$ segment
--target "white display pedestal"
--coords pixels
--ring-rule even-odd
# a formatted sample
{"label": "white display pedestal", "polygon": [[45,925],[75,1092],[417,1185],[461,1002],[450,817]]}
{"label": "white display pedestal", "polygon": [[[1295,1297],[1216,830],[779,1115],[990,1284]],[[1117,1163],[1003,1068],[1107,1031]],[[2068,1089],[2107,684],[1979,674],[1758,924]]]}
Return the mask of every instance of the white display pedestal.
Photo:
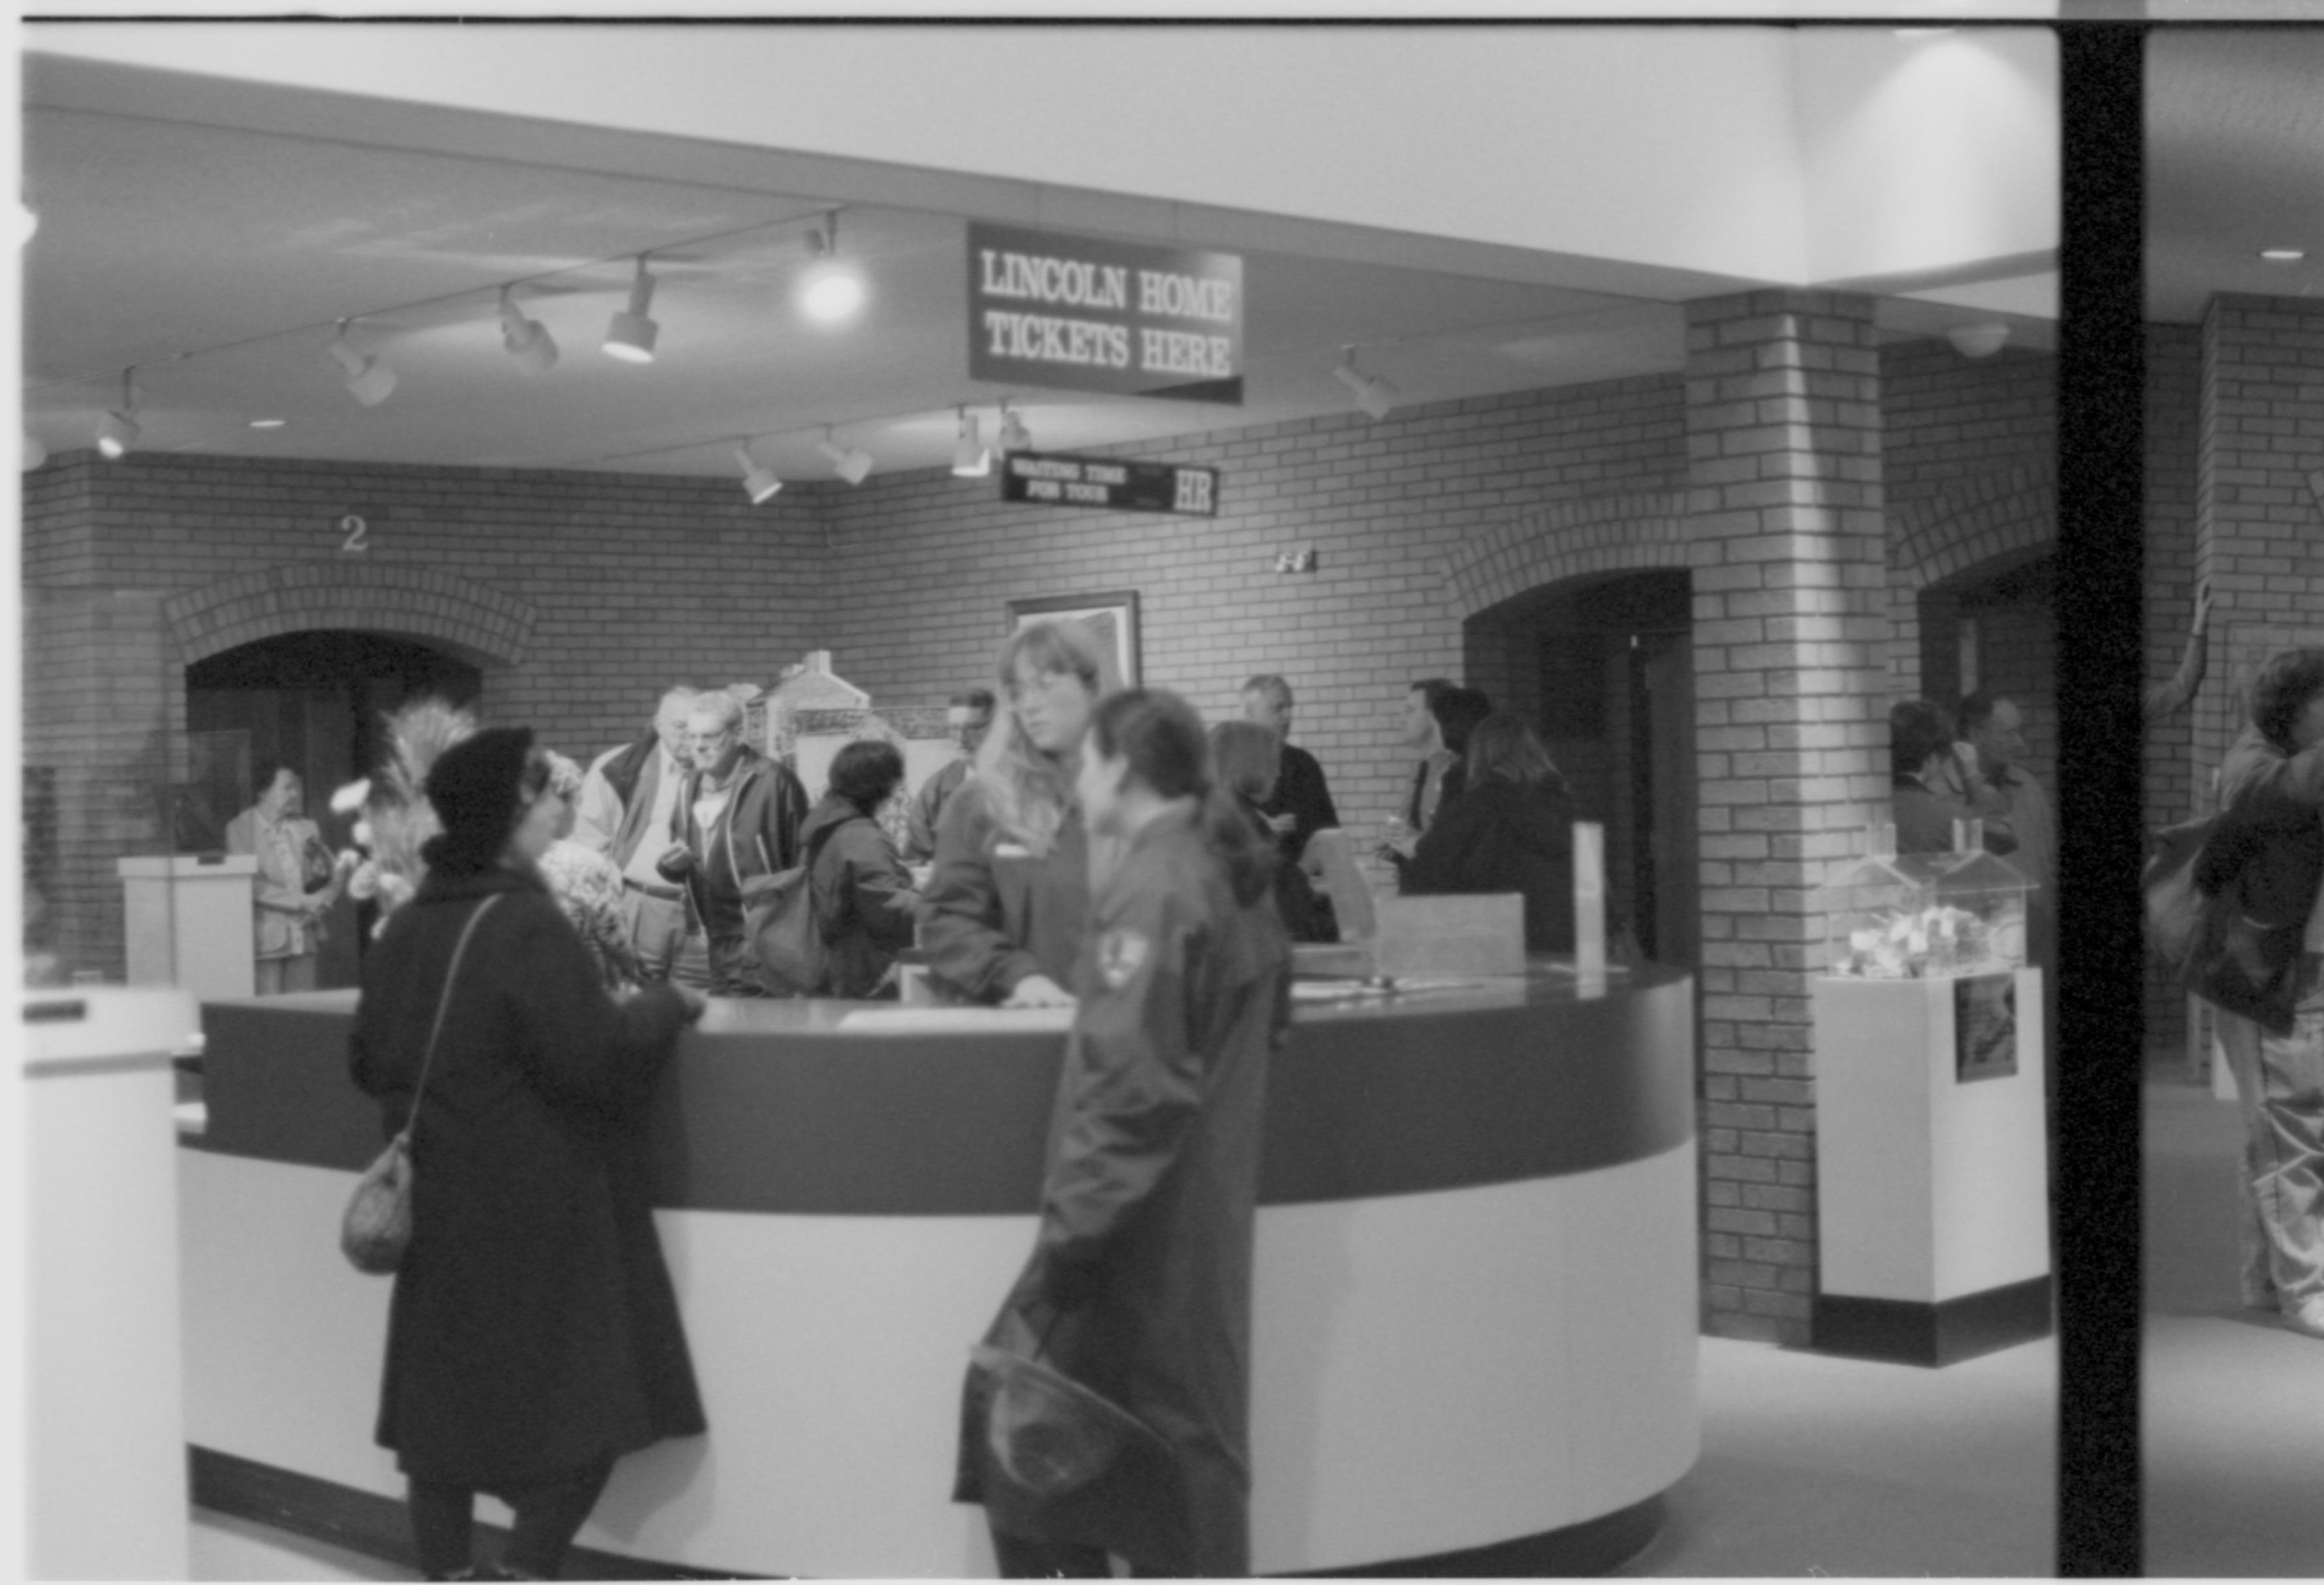
{"label": "white display pedestal", "polygon": [[28,1579],[183,1580],[189,1577],[189,1500],[180,1332],[177,1138],[172,1056],[200,1048],[196,999],[181,990],[92,988],[27,995],[21,1078],[26,1161],[26,1416],[24,1445]]}
{"label": "white display pedestal", "polygon": [[1990,1062],[1963,1069],[1957,1049],[1957,1000],[1963,986],[2000,976],[1928,980],[1817,979],[1813,983],[1816,1042],[1816,1148],[1821,1283],[1812,1314],[1812,1346],[1821,1351],[1941,1365],[2049,1333],[2052,1325],[2049,1206],[2041,971],[2023,968],[2010,976],[2015,1013],[2014,1072]]}
{"label": "white display pedestal", "polygon": [[173,985],[191,992],[199,1000],[250,998],[255,991],[254,906],[256,858],[246,854],[134,856],[115,862],[124,892],[127,981],[133,985]]}

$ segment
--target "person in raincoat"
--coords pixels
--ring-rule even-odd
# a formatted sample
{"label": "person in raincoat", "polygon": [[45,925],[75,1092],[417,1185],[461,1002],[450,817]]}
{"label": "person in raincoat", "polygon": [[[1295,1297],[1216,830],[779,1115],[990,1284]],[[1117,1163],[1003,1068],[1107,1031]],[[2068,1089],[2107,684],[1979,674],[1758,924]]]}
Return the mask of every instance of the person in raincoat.
{"label": "person in raincoat", "polygon": [[973,1367],[964,1402],[956,1499],[983,1503],[1005,1576],[1103,1577],[1112,1553],[1142,1575],[1222,1577],[1249,1572],[1249,1405],[1254,1212],[1267,1068],[1289,1019],[1290,946],[1271,903],[1272,844],[1211,776],[1201,720],[1185,702],[1161,691],[1129,690],[1108,696],[1095,710],[1077,787],[1093,834],[1121,849],[1093,889],[1088,937],[1074,976],[1078,1000],[1050,1125],[1036,1248],[987,1335],[987,1343],[1038,1360],[1134,1416],[1148,1432],[1084,1484],[1049,1496],[1019,1483],[992,1447],[992,1375]]}
{"label": "person in raincoat", "polygon": [[893,743],[871,738],[850,742],[838,751],[830,768],[828,789],[810,813],[800,833],[801,850],[807,857],[807,886],[827,954],[825,978],[811,993],[856,1000],[881,992],[897,954],[912,945],[924,906],[879,818],[880,812],[891,799],[906,771],[902,756]]}
{"label": "person in raincoat", "polygon": [[924,891],[927,912],[920,935],[936,986],[963,1000],[1018,1006],[1069,1006],[1068,981],[1082,945],[1087,909],[1089,845],[1074,795],[1084,737],[1100,690],[1102,656],[1092,633],[1078,622],[1030,623],[1005,640],[997,663],[1004,711],[978,750],[975,773],[945,802],[938,822],[934,865]]}
{"label": "person in raincoat", "polygon": [[[666,1437],[702,1433],[706,1423],[677,1304],[651,1220],[641,1122],[656,1074],[704,1000],[690,989],[654,984],[618,1002],[536,870],[565,808],[549,789],[549,764],[524,728],[484,730],[443,751],[425,787],[445,830],[427,843],[428,876],[367,956],[350,1049],[354,1082],[380,1101],[390,1138],[418,1109],[410,1142],[414,1177],[410,1242],[393,1280],[376,1438],[406,1474],[418,1560],[429,1578],[551,1578],[622,1454]],[[499,1495],[515,1512],[512,1539],[497,1568],[479,1573],[471,1554],[472,1499],[478,1489]],[[475,921],[451,986],[431,1064],[427,1050],[456,947]]]}

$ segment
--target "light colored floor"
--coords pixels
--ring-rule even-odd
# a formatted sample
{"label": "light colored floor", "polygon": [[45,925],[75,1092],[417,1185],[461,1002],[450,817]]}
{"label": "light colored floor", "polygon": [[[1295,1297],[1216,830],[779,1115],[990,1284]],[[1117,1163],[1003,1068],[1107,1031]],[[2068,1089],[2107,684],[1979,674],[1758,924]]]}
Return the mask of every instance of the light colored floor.
{"label": "light colored floor", "polygon": [[2142,1437],[2145,1571],[2150,1576],[2324,1577],[2324,1341],[2282,1329],[2270,1313],[2242,1309],[2237,1290],[2236,1184],[2242,1135],[2237,1108],[2176,1073],[2151,1067],[2145,1095],[2144,1206],[2144,1322],[2142,1339]]}
{"label": "light colored floor", "polygon": [[[1938,1369],[1840,1359],[1724,1340],[1704,1339],[1701,1359],[1705,1450],[1698,1465],[1672,1492],[1663,1535],[1618,1573],[1628,1577],[1750,1577],[1956,1575],[2031,1577],[2052,1572],[2056,1346],[2046,1340]],[[370,1560],[241,1521],[198,1512],[192,1530],[196,1580],[377,1580],[406,1578]]]}

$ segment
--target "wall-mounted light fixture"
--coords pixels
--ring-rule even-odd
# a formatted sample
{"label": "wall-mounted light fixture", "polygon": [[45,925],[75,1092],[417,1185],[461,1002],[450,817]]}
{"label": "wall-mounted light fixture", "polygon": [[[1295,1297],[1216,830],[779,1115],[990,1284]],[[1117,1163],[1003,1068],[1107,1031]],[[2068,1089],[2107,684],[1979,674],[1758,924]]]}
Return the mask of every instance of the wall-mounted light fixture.
{"label": "wall-mounted light fixture", "polygon": [[807,248],[815,262],[802,273],[798,288],[798,304],[808,317],[821,323],[835,323],[853,316],[862,308],[868,291],[861,268],[837,255],[836,233],[839,210],[829,211],[822,226],[808,231]]}
{"label": "wall-mounted light fixture", "polygon": [[652,363],[659,326],[649,313],[656,281],[648,270],[647,255],[639,255],[626,309],[613,314],[602,348],[607,354],[623,361],[640,364]]}
{"label": "wall-mounted light fixture", "polygon": [[1351,391],[1359,408],[1376,422],[1382,419],[1395,408],[1400,393],[1393,383],[1381,377],[1365,375],[1356,368],[1354,362],[1354,346],[1342,346],[1341,362],[1333,369],[1333,377]]}
{"label": "wall-mounted light fixture", "polygon": [[512,286],[503,285],[499,299],[499,319],[504,348],[528,373],[540,374],[555,366],[560,353],[553,337],[544,325],[525,316],[514,300]]}
{"label": "wall-mounted light fixture", "polygon": [[1948,339],[1961,355],[1974,359],[1987,357],[1997,354],[2007,341],[2011,333],[2010,327],[2006,322],[1994,320],[1953,327],[1947,332]]}
{"label": "wall-mounted light fixture", "polygon": [[988,476],[991,470],[991,452],[981,441],[979,419],[963,408],[959,411],[959,420],[951,472],[956,476],[969,478]]}
{"label": "wall-mounted light fixture", "polygon": [[781,490],[782,483],[773,470],[757,460],[746,443],[737,447],[734,456],[743,473],[745,489],[752,504],[762,504]]}
{"label": "wall-mounted light fixture", "polygon": [[133,382],[134,369],[124,368],[122,378],[123,400],[121,408],[109,411],[100,422],[96,436],[96,446],[100,454],[109,460],[117,460],[134,448],[142,434],[141,427],[134,416],[137,401],[137,392]]}
{"label": "wall-mounted light fixture", "polygon": [[363,406],[374,407],[384,401],[396,387],[398,378],[394,371],[375,356],[364,355],[348,339],[349,318],[337,321],[337,331],[328,353],[343,372],[347,390]]}

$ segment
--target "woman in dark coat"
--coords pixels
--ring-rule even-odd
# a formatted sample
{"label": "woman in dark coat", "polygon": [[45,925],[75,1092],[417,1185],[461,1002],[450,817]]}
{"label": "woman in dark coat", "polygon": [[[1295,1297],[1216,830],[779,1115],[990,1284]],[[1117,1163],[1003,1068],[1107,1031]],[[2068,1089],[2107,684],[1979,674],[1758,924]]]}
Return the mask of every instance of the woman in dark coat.
{"label": "woman in dark coat", "polygon": [[[1217,779],[1270,843],[1277,838],[1262,807],[1273,797],[1278,776],[1283,745],[1274,728],[1245,719],[1219,722],[1211,731],[1213,758]],[[1325,902],[1298,863],[1284,857],[1279,851],[1273,888],[1277,911],[1293,942],[1328,942],[1338,936]]]}
{"label": "woman in dark coat", "polygon": [[1533,728],[1513,714],[1494,711],[1475,726],[1466,744],[1466,787],[1457,800],[1449,797],[1423,836],[1404,875],[1404,893],[1523,893],[1527,952],[1572,952],[1575,942],[1572,841],[1573,808],[1563,779]]}
{"label": "woman in dark coat", "polygon": [[808,886],[827,952],[827,977],[815,993],[844,998],[868,998],[880,990],[898,953],[912,945],[924,906],[877,815],[904,779],[903,756],[892,743],[874,739],[849,742],[834,757],[829,788],[801,827],[801,850],[808,858]]}
{"label": "woman in dark coat", "polygon": [[1074,977],[1078,1000],[1048,1134],[1037,1245],[986,1340],[1018,1355],[1030,1355],[1124,1409],[1151,1432],[1084,1485],[1047,1497],[1014,1479],[989,1441],[990,1376],[973,1371],[965,1401],[956,1499],[984,1504],[1003,1575],[1104,1577],[1112,1553],[1142,1575],[1230,1577],[1249,1573],[1249,1390],[1254,1209],[1267,1067],[1288,1019],[1289,947],[1268,898],[1274,845],[1208,778],[1200,718],[1173,695],[1129,689],[1098,705],[1077,785],[1092,834],[1125,850],[1093,893],[1089,935]]}
{"label": "woman in dark coat", "polygon": [[525,729],[483,731],[445,751],[426,788],[445,830],[427,846],[428,878],[366,956],[351,1050],[354,1082],[383,1101],[384,1130],[393,1136],[409,1115],[449,964],[471,917],[477,921],[452,987],[412,1135],[413,1232],[392,1298],[377,1442],[393,1450],[408,1479],[419,1559],[429,1578],[473,1578],[469,1516],[475,1490],[498,1494],[517,1516],[499,1578],[551,1578],[622,1453],[706,1427],[674,1297],[650,1218],[638,1127],[651,1085],[680,1028],[701,1010],[697,994],[659,985],[617,1003],[533,865],[555,831],[559,802],[546,793],[549,765]]}

